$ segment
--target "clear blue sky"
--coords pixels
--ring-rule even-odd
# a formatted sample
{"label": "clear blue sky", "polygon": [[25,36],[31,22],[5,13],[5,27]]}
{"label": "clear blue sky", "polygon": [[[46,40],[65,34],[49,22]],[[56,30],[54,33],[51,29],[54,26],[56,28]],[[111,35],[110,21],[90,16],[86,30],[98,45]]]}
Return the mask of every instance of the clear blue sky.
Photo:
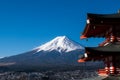
{"label": "clear blue sky", "polygon": [[85,26],[86,22],[86,14],[89,13],[116,13],[120,7],[120,0],[0,0],[0,57],[8,56],[22,53],[30,50],[52,39],[57,36],[60,36],[65,35],[69,37],[75,41],[85,46],[95,46],[100,43],[103,39],[98,39],[92,40],[94,39],[89,39],[88,41],[84,40],[80,40],[79,37],[81,34]]}

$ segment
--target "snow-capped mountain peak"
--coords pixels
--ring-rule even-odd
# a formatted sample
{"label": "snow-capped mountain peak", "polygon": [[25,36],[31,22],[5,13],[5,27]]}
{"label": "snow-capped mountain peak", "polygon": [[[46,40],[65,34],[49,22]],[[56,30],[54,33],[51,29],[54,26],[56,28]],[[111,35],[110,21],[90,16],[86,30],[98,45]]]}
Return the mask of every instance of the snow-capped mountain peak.
{"label": "snow-capped mountain peak", "polygon": [[84,49],[82,46],[75,42],[69,39],[65,36],[59,36],[50,41],[36,48],[38,51],[36,52],[43,51],[51,51],[55,50],[59,52],[68,52],[79,49]]}

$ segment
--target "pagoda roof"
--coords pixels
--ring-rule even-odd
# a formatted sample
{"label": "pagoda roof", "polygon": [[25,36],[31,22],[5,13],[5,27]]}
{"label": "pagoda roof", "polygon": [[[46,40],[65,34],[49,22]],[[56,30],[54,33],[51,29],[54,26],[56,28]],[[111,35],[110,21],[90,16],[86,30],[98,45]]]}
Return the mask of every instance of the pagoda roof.
{"label": "pagoda roof", "polygon": [[[104,61],[106,57],[111,56],[117,56],[115,57],[119,56],[120,56],[120,42],[111,42],[113,43],[106,44],[106,46],[92,47],[85,47],[85,51],[86,51],[84,55],[81,59],[78,60],[78,62],[82,62],[89,61],[94,60],[92,61],[103,60]],[[118,57],[118,58],[119,58],[120,57]]]}
{"label": "pagoda roof", "polygon": [[106,37],[106,35],[110,35],[110,34],[112,30],[113,32],[113,28],[116,28],[114,30],[117,30],[114,32],[117,32],[117,34],[120,34],[120,13],[112,14],[96,14],[88,13],[87,16],[87,22],[84,30],[82,34],[81,39],[85,38],[94,37]]}
{"label": "pagoda roof", "polygon": [[[113,42],[106,45],[106,46],[92,47],[87,47],[85,48],[88,53],[89,51],[91,55],[92,52],[92,54],[96,53],[97,54],[107,54],[107,55],[111,54],[115,55],[113,54],[118,55],[120,55],[120,46],[120,42],[115,42],[113,43]],[[119,54],[115,54],[115,53],[119,53]]]}
{"label": "pagoda roof", "polygon": [[106,19],[104,18],[109,19],[120,19],[120,13],[110,14],[97,14],[89,13],[87,14],[89,18],[101,18]]}

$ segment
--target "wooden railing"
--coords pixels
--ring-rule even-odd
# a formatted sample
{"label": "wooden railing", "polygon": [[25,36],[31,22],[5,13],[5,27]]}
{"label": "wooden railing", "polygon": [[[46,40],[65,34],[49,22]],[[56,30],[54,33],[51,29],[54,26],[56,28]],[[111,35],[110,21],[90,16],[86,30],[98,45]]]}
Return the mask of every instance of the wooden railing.
{"label": "wooden railing", "polygon": [[110,71],[113,71],[109,69],[110,70],[103,69],[99,69],[98,71],[98,75],[103,75],[116,74],[120,74],[120,68],[116,68],[116,73]]}

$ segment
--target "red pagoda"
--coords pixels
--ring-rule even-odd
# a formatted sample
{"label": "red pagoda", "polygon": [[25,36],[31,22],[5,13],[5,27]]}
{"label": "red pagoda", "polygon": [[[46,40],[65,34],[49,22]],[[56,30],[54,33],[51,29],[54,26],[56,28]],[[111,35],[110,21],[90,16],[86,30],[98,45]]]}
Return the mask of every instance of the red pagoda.
{"label": "red pagoda", "polygon": [[94,14],[88,13],[87,16],[87,21],[86,26],[83,32],[81,37],[80,37],[81,39],[93,37],[93,38],[97,37],[97,38],[101,37],[105,38],[105,41],[98,45],[100,46],[96,47],[85,47],[85,53],[83,58],[82,56],[82,58],[78,60],[78,62],[93,61],[100,60],[104,61],[105,65],[105,69],[101,69],[100,68],[99,73],[105,72],[107,74],[118,74],[120,71],[119,72],[120,64],[120,13],[112,14]]}

